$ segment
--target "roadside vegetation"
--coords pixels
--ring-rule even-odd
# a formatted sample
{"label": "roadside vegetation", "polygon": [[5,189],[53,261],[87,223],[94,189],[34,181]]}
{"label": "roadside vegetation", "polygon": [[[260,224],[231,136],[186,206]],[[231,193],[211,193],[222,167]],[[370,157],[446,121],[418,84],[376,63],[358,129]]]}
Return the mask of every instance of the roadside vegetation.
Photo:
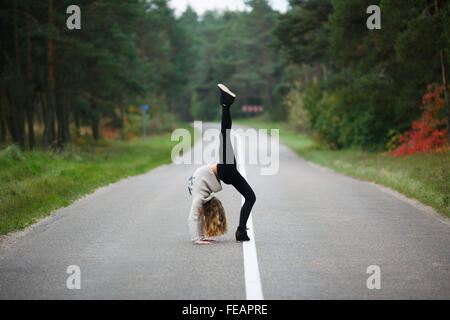
{"label": "roadside vegetation", "polygon": [[[105,186],[128,176],[142,174],[153,168],[171,161],[171,151],[176,142],[171,142],[169,132],[152,136],[146,139],[138,138],[129,141],[105,139],[94,140],[88,135],[78,138],[75,143],[69,145],[61,152],[56,152],[39,150],[31,151],[22,151],[17,145],[11,145],[0,151],[0,235],[25,228],[36,220],[49,214],[54,210],[68,205],[85,194],[89,194],[99,187]],[[192,132],[193,128],[185,124],[183,126]]]}

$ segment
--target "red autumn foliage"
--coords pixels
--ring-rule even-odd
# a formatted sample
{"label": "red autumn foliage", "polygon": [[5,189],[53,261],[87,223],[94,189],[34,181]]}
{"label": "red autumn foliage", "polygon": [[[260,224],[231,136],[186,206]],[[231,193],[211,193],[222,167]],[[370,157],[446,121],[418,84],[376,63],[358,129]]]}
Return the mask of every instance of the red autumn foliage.
{"label": "red autumn foliage", "polygon": [[117,139],[119,137],[120,133],[120,129],[112,128],[108,128],[103,131],[103,137],[110,139]]}
{"label": "red autumn foliage", "polygon": [[[104,125],[104,127],[102,131],[102,136],[106,138],[114,140],[120,138],[121,134],[121,128],[114,127],[110,125]],[[132,141],[135,137],[135,133],[130,130],[130,126],[129,122],[126,117],[125,117],[123,121],[124,123],[124,128],[125,136],[128,141]]]}
{"label": "red autumn foliage", "polygon": [[399,139],[400,145],[393,151],[387,154],[387,156],[402,156],[410,154],[433,152],[441,152],[448,150],[447,143],[448,142],[447,129],[443,128],[447,121],[447,117],[441,118],[438,117],[438,112],[445,104],[443,96],[444,86],[439,86],[434,84],[428,86],[428,93],[423,96],[422,101],[422,107],[424,110],[420,118],[412,123],[412,129],[400,135]]}

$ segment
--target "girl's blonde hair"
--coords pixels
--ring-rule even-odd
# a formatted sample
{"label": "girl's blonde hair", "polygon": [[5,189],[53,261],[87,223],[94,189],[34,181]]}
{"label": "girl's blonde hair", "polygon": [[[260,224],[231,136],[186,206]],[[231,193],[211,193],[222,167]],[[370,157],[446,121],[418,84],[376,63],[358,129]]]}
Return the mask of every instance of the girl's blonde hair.
{"label": "girl's blonde hair", "polygon": [[218,236],[222,235],[227,232],[227,223],[224,209],[220,200],[214,197],[207,202],[203,204],[204,218],[203,229],[203,233],[207,236]]}

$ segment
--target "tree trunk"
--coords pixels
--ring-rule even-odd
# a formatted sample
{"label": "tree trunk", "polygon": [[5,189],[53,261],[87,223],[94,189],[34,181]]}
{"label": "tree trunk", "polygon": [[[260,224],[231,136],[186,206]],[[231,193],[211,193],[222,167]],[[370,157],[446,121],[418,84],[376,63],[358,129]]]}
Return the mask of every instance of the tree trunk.
{"label": "tree trunk", "polygon": [[92,118],[91,121],[91,126],[93,138],[96,140],[98,140],[99,136],[99,116],[97,108],[93,98],[91,96],[91,108],[93,112]]}
{"label": "tree trunk", "polygon": [[[54,55],[53,40],[49,37],[47,40],[47,87],[48,98],[47,119],[45,126],[44,143],[43,145],[47,149],[50,144],[55,138],[55,112],[56,108],[55,89],[54,66],[53,53]],[[53,24],[53,0],[49,0],[48,17],[49,25],[52,26]]]}
{"label": "tree trunk", "polygon": [[30,98],[27,97],[27,104],[26,111],[27,121],[28,127],[27,125],[28,131],[28,139],[29,149],[32,150],[35,148],[35,142],[34,127],[34,123],[33,102],[33,92],[29,90],[28,94]]}
{"label": "tree trunk", "polygon": [[2,142],[6,141],[6,122],[4,108],[4,90],[2,87],[0,90],[0,141]]}
{"label": "tree trunk", "polygon": [[61,91],[58,96],[57,112],[58,128],[58,144],[61,149],[65,143],[69,140],[70,135],[68,131],[68,108],[67,91],[63,88],[67,87],[65,86],[66,81],[64,81]]}
{"label": "tree trunk", "polygon": [[9,92],[4,89],[5,96],[4,94],[5,110],[6,114],[5,115],[6,122],[9,133],[13,142],[17,142],[17,133],[13,114],[14,112],[14,107],[10,97]]}
{"label": "tree trunk", "polygon": [[34,116],[33,108],[34,96],[33,98],[34,92],[32,78],[32,73],[31,64],[32,66],[31,57],[31,50],[30,27],[30,11],[28,5],[26,8],[27,15],[26,22],[26,43],[27,47],[26,51],[27,73],[27,94],[26,109],[28,128],[28,135],[29,149],[32,150],[35,146],[34,123],[33,114]]}
{"label": "tree trunk", "polygon": [[8,127],[11,136],[14,143],[18,143],[21,147],[24,146],[20,144],[21,139],[20,134],[20,127],[18,119],[20,116],[20,109],[16,107],[16,103],[12,96],[10,95],[9,95],[6,103],[7,107],[7,117],[6,115]]}
{"label": "tree trunk", "polygon": [[446,110],[447,120],[447,133],[448,139],[447,143],[450,144],[450,108],[448,98],[448,88],[446,78],[446,73],[444,61],[444,56],[443,51],[441,48],[440,53],[441,70],[442,76],[442,80],[444,88],[445,109]]}
{"label": "tree trunk", "polygon": [[96,140],[98,140],[99,136],[99,119],[97,115],[95,115],[92,119],[91,125],[93,138]]}
{"label": "tree trunk", "polygon": [[[24,150],[25,144],[24,115],[23,104],[20,98],[20,95],[16,95],[14,101],[15,99],[15,107],[12,111],[13,120],[16,133],[16,138],[15,142],[19,143],[20,147]],[[20,84],[21,74],[20,49],[19,51],[19,39],[18,26],[17,1],[15,0],[13,2],[13,24],[15,56],[16,70],[16,83]]]}
{"label": "tree trunk", "polygon": [[79,137],[80,135],[80,125],[79,112],[78,110],[74,110],[74,116],[76,131],[76,137]]}
{"label": "tree trunk", "polygon": [[70,115],[71,103],[70,99],[68,99],[66,90],[65,92],[64,90],[64,105],[65,103],[64,110],[63,118],[64,126],[64,141],[67,142],[71,140],[70,127]]}
{"label": "tree trunk", "polygon": [[55,98],[56,102],[55,105],[56,107],[55,112],[57,128],[56,137],[57,146],[62,149],[64,141],[64,123],[62,113],[63,115],[63,109],[64,103],[62,89],[63,91],[64,83],[61,87],[60,85],[56,91],[55,89]]}
{"label": "tree trunk", "polygon": [[45,149],[49,147],[51,142],[53,142],[55,137],[55,127],[54,114],[53,110],[49,110],[51,109],[49,105],[48,99],[48,95],[49,94],[45,93],[41,95],[42,101],[42,106],[44,125],[43,148]]}
{"label": "tree trunk", "polygon": [[3,116],[0,120],[0,140],[1,142],[5,142],[6,140],[6,130],[3,118]]}
{"label": "tree trunk", "polygon": [[[444,89],[445,109],[447,117],[447,131],[448,139],[447,143],[450,144],[450,108],[448,98],[448,89],[446,77],[446,72],[444,60],[444,55],[442,47],[440,50],[440,62],[441,66],[442,82]],[[435,14],[437,14],[438,10],[438,0],[434,1],[435,10]]]}
{"label": "tree trunk", "polygon": [[44,125],[44,108],[42,95],[42,91],[36,89],[35,103],[36,109],[35,107],[36,113],[36,117],[38,125],[41,127]]}
{"label": "tree trunk", "polygon": [[121,117],[121,139],[124,140],[125,140],[125,107],[123,104],[120,109],[121,113],[120,115]]}
{"label": "tree trunk", "polygon": [[6,130],[4,126],[4,122],[2,117],[0,120],[0,142],[5,142],[6,140]]}

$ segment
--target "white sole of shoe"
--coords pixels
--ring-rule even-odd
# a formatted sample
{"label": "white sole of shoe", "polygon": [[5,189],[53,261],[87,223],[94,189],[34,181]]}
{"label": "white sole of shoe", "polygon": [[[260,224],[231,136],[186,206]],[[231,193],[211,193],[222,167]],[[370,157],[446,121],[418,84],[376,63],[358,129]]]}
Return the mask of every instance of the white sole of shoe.
{"label": "white sole of shoe", "polygon": [[229,90],[226,86],[222,84],[218,84],[217,86],[223,91],[229,94],[230,95],[235,98],[237,96],[234,93]]}

